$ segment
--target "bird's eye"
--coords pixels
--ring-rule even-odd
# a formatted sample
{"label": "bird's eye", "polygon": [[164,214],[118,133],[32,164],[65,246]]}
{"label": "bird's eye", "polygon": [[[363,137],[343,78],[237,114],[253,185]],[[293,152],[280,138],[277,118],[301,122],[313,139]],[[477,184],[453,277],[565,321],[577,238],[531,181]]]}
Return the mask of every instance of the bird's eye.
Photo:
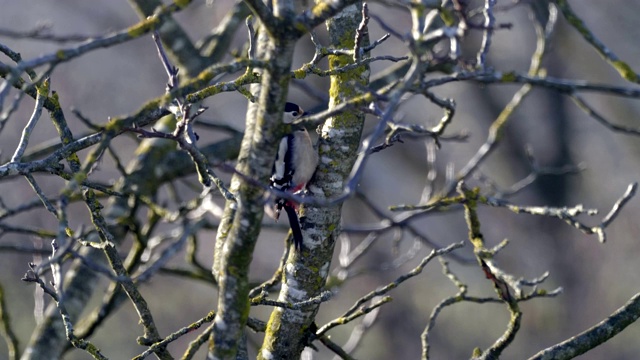
{"label": "bird's eye", "polygon": [[292,111],[292,115],[295,117],[299,115],[300,114],[296,111],[294,111],[293,113]]}

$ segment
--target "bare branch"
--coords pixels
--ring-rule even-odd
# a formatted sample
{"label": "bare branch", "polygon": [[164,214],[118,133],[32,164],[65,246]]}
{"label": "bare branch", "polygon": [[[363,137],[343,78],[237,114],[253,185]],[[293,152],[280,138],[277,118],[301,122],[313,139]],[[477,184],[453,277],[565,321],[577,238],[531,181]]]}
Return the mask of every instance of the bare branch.
{"label": "bare branch", "polygon": [[640,77],[627,63],[623,61],[610,49],[603,44],[593,33],[580,17],[572,9],[567,0],[558,0],[555,3],[568,21],[578,32],[602,57],[608,63],[626,80],[637,83],[640,81]]}
{"label": "bare branch", "polygon": [[212,311],[204,317],[197,321],[176,331],[165,338],[163,340],[152,345],[146,351],[132,359],[137,360],[141,360],[154,353],[155,351],[164,347],[170,343],[178,339],[184,335],[200,328],[203,324],[212,322],[215,316],[215,312]]}
{"label": "bare branch", "polygon": [[582,97],[577,94],[569,94],[570,97],[578,107],[591,117],[609,129],[613,131],[629,135],[640,136],[640,128],[637,128],[620,125],[616,125],[607,119],[587,103]]}
{"label": "bare branch", "polygon": [[21,158],[25,151],[28,144],[29,138],[39,119],[44,105],[45,98],[48,96],[50,83],[49,85],[49,79],[45,79],[41,86],[38,86],[38,95],[36,99],[36,104],[35,104],[33,113],[22,132],[22,135],[19,143],[11,159],[11,162],[18,162]]}
{"label": "bare branch", "polygon": [[361,298],[349,309],[340,317],[330,322],[323,326],[316,332],[316,336],[320,337],[334,327],[352,320],[357,317],[364,315],[369,312],[374,308],[383,304],[391,300],[391,298],[387,296],[369,306],[362,307],[365,303],[375,298],[385,295],[391,290],[397,287],[405,281],[420,274],[424,268],[433,258],[447,254],[463,246],[463,242],[450,245],[444,248],[432,250],[429,255],[424,258],[421,263],[408,273],[399,277],[394,281],[387,285],[369,293]]}
{"label": "bare branch", "polygon": [[480,69],[484,69],[486,66],[486,57],[489,51],[491,44],[492,37],[494,29],[495,21],[495,17],[493,13],[493,8],[497,2],[494,0],[485,0],[483,14],[485,18],[484,25],[484,31],[483,38],[481,46],[477,56],[477,67]]}
{"label": "bare branch", "polygon": [[640,292],[631,298],[625,305],[620,308],[607,318],[591,328],[558,344],[541,351],[528,359],[533,360],[539,360],[556,359],[560,360],[567,359],[572,359],[592,349],[610,339],[640,318]]}

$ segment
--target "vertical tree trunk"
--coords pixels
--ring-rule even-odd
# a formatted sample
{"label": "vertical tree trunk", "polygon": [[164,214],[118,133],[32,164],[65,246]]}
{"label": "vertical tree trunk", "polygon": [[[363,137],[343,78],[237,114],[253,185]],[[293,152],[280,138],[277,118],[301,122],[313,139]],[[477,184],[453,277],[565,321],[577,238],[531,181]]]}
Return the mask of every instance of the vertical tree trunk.
{"label": "vertical tree trunk", "polygon": [[[300,252],[291,252],[283,273],[283,285],[277,301],[288,303],[297,303],[320,295],[323,290],[329,270],[336,239],[340,232],[341,204],[329,207],[301,206],[301,225],[304,237],[304,249]],[[365,115],[357,111],[348,111],[328,119],[322,127],[319,143],[320,159],[314,182],[309,185],[309,189],[315,197],[322,199],[330,199],[343,193],[343,187],[356,159]],[[258,359],[297,359],[306,345],[306,341],[312,334],[314,320],[320,305],[316,305],[305,309],[297,310],[275,308],[271,315],[262,347],[258,355]],[[360,3],[349,7],[327,22],[332,47],[343,49],[354,49],[356,30],[361,20]],[[369,80],[369,70],[367,66],[361,66],[351,71],[332,76],[329,108],[333,108],[345,100],[358,95],[359,89],[365,88]],[[344,66],[353,62],[352,56],[330,56],[329,65],[331,69]],[[366,35],[363,44],[369,43]],[[363,86],[354,87],[354,82]]]}

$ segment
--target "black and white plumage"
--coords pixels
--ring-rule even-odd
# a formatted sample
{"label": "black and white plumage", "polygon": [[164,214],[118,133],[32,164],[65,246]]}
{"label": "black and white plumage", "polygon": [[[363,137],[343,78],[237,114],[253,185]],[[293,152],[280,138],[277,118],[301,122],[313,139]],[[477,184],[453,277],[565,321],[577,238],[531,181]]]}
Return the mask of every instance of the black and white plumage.
{"label": "black and white plumage", "polygon": [[[313,146],[310,136],[305,128],[293,126],[292,132],[281,138],[273,168],[271,179],[271,188],[292,193],[303,191],[314,173],[318,163],[318,155]],[[282,209],[286,211],[293,235],[295,248],[299,250],[302,245],[302,234],[297,213],[297,204],[289,200],[281,198],[275,198],[275,215],[276,221]],[[283,122],[291,123],[302,116],[304,112],[298,105],[291,103],[286,103]]]}

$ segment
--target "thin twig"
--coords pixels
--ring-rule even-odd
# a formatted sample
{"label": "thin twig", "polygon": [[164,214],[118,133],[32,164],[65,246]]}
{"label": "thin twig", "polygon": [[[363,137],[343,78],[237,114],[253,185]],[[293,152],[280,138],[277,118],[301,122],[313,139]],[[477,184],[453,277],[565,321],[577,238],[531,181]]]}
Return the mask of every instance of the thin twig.
{"label": "thin twig", "polygon": [[45,79],[38,89],[34,110],[31,116],[23,130],[19,143],[11,159],[11,162],[19,162],[24,153],[28,144],[30,136],[34,129],[41,115],[45,100],[48,95],[50,83],[48,79]]}
{"label": "thin twig", "polygon": [[397,287],[405,281],[420,274],[424,268],[433,258],[447,254],[463,246],[463,242],[452,244],[444,248],[432,250],[429,255],[424,258],[421,263],[408,273],[397,278],[396,280],[385,286],[377,289],[360,298],[353,306],[346,311],[343,315],[321,327],[316,333],[316,336],[321,336],[333,327],[337,326],[353,319],[356,314],[361,316],[374,309],[372,307],[375,305],[379,306],[390,299],[386,300],[382,300],[371,306],[367,307],[362,307],[363,304],[375,298],[385,295],[391,290]]}
{"label": "thin twig", "polygon": [[477,67],[480,69],[484,69],[486,65],[486,57],[489,51],[491,44],[492,37],[494,29],[495,21],[495,17],[493,13],[493,7],[495,6],[496,0],[485,0],[483,12],[485,18],[484,25],[484,32],[481,47],[478,53],[477,58]]}
{"label": "thin twig", "polygon": [[362,19],[357,29],[354,42],[353,57],[353,61],[356,63],[360,61],[364,55],[365,52],[362,46],[362,43],[365,38],[368,38],[368,24],[370,19],[369,14],[368,4],[364,1],[362,4]]}
{"label": "thin twig", "polygon": [[152,354],[157,350],[164,347],[170,343],[178,339],[184,335],[195,330],[199,329],[203,324],[212,322],[215,317],[215,312],[211,310],[206,316],[195,322],[178,330],[164,338],[163,340],[156,343],[152,345],[145,351],[132,359],[137,360],[141,360]]}

